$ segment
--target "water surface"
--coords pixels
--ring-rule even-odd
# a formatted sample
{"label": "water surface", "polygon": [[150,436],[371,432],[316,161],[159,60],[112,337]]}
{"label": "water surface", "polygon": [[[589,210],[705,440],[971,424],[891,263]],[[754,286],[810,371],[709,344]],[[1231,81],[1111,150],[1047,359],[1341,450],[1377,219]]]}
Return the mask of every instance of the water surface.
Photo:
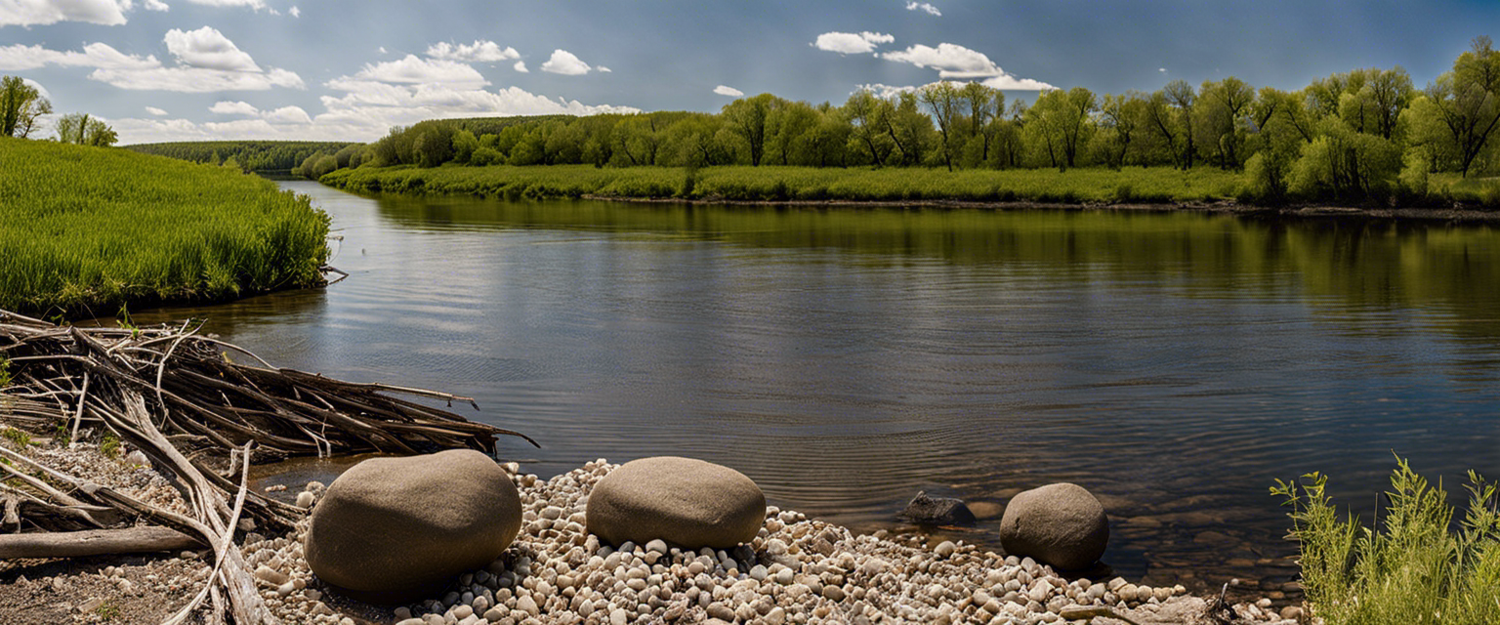
{"label": "water surface", "polygon": [[[1268,221],[1220,215],[1049,211],[781,209],[573,202],[515,203],[467,199],[367,199],[304,182],[282,182],[329,211],[343,240],[332,263],[352,276],[325,290],[275,294],[211,308],[164,311],[154,317],[208,316],[210,329],[278,364],[339,377],[429,387],[478,398],[475,419],[526,432],[543,443],[540,451],[505,440],[500,453],[545,478],[601,456],[617,462],[658,454],[689,455],[733,466],[759,482],[772,503],[864,530],[898,527],[894,515],[917,490],[999,504],[1019,490],[1057,481],[1077,482],[1100,496],[1111,516],[1113,540],[1104,560],[1120,573],[1158,583],[1219,584],[1234,575],[1276,587],[1291,579],[1284,512],[1266,492],[1273,480],[1316,470],[1332,474],[1334,495],[1368,517],[1397,453],[1454,491],[1466,468],[1500,477],[1500,234],[1492,227],[1359,221]],[[996,517],[959,537],[998,549]]]}

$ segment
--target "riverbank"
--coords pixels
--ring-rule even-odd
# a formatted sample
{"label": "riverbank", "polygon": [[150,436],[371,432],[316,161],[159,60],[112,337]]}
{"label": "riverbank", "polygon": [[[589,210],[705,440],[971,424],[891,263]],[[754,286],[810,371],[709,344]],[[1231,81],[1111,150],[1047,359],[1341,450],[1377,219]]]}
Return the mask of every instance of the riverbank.
{"label": "riverbank", "polygon": [[[1205,601],[1176,588],[1147,588],[1119,578],[1093,580],[1060,576],[1049,567],[981,550],[960,541],[929,544],[921,535],[856,534],[845,528],[772,507],[757,538],[733,552],[686,552],[649,545],[612,549],[585,532],[583,514],[589,489],[617,466],[600,459],[546,481],[506,464],[520,493],[524,514],[520,534],[504,555],[485,568],[466,575],[443,594],[405,606],[383,607],[342,598],[313,577],[300,553],[308,522],[305,516],[285,535],[252,528],[241,533],[240,552],[257,573],[259,590],[273,616],[286,623],[460,623],[478,625],[482,623],[669,622],[862,623],[1059,622],[1062,611],[1075,606],[1108,607],[1141,623],[1184,623],[1205,609]],[[8,561],[0,572],[0,621],[21,625],[63,622],[156,622],[177,609],[202,587],[213,556],[202,549],[155,556],[105,556],[58,561]],[[45,443],[24,449],[26,456],[175,510],[186,506],[165,479],[127,452],[112,460],[86,442],[72,449]],[[1244,595],[1233,609],[1241,622],[1286,622],[1302,609]],[[295,489],[272,493],[287,501],[316,500],[324,486],[313,483],[301,494]]]}
{"label": "riverbank", "polygon": [[123,305],[220,301],[257,293],[323,284],[321,269],[327,257],[328,217],[305,197],[278,190],[276,183],[232,169],[190,163],[118,149],[69,145],[0,137],[0,161],[5,163],[6,175],[0,178],[0,308],[40,315],[114,314]]}
{"label": "riverbank", "polygon": [[1244,174],[1206,168],[1184,171],[1164,167],[1150,168],[1050,170],[975,170],[831,168],[730,166],[695,169],[658,167],[598,168],[584,165],[463,167],[451,165],[429,169],[412,166],[343,168],[320,178],[321,183],[351,192],[421,195],[456,195],[513,199],[577,198],[620,201],[828,208],[857,207],[908,207],[1012,209],[1190,211],[1291,216],[1500,221],[1500,213],[1483,183],[1435,174],[1430,182],[1433,195],[1416,206],[1332,206],[1319,203],[1264,205],[1246,202]]}

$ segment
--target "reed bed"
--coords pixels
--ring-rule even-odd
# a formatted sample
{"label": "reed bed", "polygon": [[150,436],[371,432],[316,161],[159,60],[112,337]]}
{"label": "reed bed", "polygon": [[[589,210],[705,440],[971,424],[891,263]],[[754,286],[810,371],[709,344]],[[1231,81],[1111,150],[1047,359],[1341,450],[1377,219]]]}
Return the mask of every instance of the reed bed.
{"label": "reed bed", "polygon": [[0,307],[36,314],[114,313],[123,303],[221,300],[258,292],[319,285],[324,281],[320,269],[327,258],[328,217],[306,198],[279,191],[273,182],[233,170],[114,149],[0,138],[0,292]]}

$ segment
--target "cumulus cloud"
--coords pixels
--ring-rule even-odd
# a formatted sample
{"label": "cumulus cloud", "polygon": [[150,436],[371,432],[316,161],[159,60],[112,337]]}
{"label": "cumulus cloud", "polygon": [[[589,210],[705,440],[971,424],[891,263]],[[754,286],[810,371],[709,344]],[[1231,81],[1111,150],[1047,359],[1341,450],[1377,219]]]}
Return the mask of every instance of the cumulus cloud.
{"label": "cumulus cloud", "polygon": [[524,61],[517,61],[513,67],[515,71],[522,73],[529,73],[529,70],[526,65]]}
{"label": "cumulus cloud", "polygon": [[145,0],[143,4],[144,8],[151,11],[155,11],[164,12],[169,11],[170,7],[160,0]]}
{"label": "cumulus cloud", "polygon": [[0,46],[0,70],[30,70],[50,65],[66,67],[87,67],[117,69],[143,69],[157,67],[161,63],[153,56],[126,55],[106,44],[100,43],[93,43],[85,46],[82,51],[57,51],[46,49],[40,46],[27,46],[18,44],[9,46]]}
{"label": "cumulus cloud", "polygon": [[737,89],[724,85],[718,85],[713,89],[713,93],[720,95],[731,97],[741,97],[745,94]]}
{"label": "cumulus cloud", "polygon": [[299,6],[293,6],[287,11],[291,16],[295,18],[300,18],[301,12]]}
{"label": "cumulus cloud", "polygon": [[103,43],[87,44],[82,51],[56,51],[36,46],[15,45],[0,47],[0,70],[26,70],[52,65],[66,67],[90,67],[95,69],[87,78],[131,90],[154,90],[199,93],[222,91],[265,90],[277,87],[302,89],[306,86],[295,72],[274,68],[263,70],[252,59],[216,30],[205,27],[196,31],[186,32],[174,29],[163,38],[179,65],[166,67],[154,57],[125,54]]}
{"label": "cumulus cloud", "polygon": [[226,115],[234,115],[257,116],[259,112],[257,108],[250,104],[242,101],[219,101],[209,108],[211,113]]}
{"label": "cumulus cloud", "polygon": [[443,42],[430,46],[425,53],[430,58],[463,62],[497,62],[520,59],[520,54],[512,47],[501,48],[496,42],[485,40],[477,40],[471,44],[454,44]]}
{"label": "cumulus cloud", "polygon": [[84,22],[105,25],[121,25],[126,23],[124,12],[132,7],[132,0],[0,0],[0,26],[14,25],[21,26],[44,25],[67,21]]}
{"label": "cumulus cloud", "polygon": [[1043,90],[1055,88],[1046,83],[1030,79],[1017,78],[1007,73],[984,54],[956,44],[941,43],[935,48],[919,44],[911,46],[904,50],[881,53],[881,58],[898,62],[909,63],[918,67],[939,70],[939,77],[945,79],[982,79],[985,84],[999,89],[1016,90]]}
{"label": "cumulus cloud", "polygon": [[157,107],[150,106],[146,106],[145,109],[147,113],[154,116],[163,117],[170,114],[165,110]]}
{"label": "cumulus cloud", "polygon": [[893,35],[865,31],[857,33],[831,32],[820,34],[812,45],[818,49],[843,54],[850,54],[869,53],[874,51],[875,47],[881,44],[894,42]]}
{"label": "cumulus cloud", "polygon": [[595,70],[601,73],[611,73],[613,70],[605,66],[599,65],[600,66],[595,66]]}
{"label": "cumulus cloud", "polygon": [[940,16],[942,15],[939,9],[930,3],[920,3],[913,1],[908,1],[906,7],[908,11],[923,11],[934,16]]}
{"label": "cumulus cloud", "polygon": [[475,88],[490,84],[477,70],[466,64],[444,59],[423,59],[410,54],[399,60],[379,63],[372,65],[367,64],[355,77],[363,80],[390,83],[436,83]]}
{"label": "cumulus cloud", "polygon": [[51,99],[51,94],[47,89],[39,83],[33,80],[26,78],[21,79],[23,83],[35,89],[41,97]]}
{"label": "cumulus cloud", "polygon": [[196,30],[184,32],[175,28],[167,32],[164,39],[170,52],[182,63],[193,67],[240,72],[260,72],[261,68],[254,62],[250,55],[242,51],[231,41],[216,29],[206,26]]}
{"label": "cumulus cloud", "polygon": [[919,88],[915,86],[894,86],[877,83],[860,85],[856,91],[869,91],[874,95],[883,99],[890,99],[902,93],[909,92],[914,92]]}
{"label": "cumulus cloud", "polygon": [[252,91],[267,90],[278,87],[304,89],[305,85],[301,78],[292,71],[273,68],[266,72],[236,72],[194,67],[177,66],[137,70],[98,69],[91,73],[87,78],[130,90],[155,90],[188,93],[210,93],[224,91]]}
{"label": "cumulus cloud", "polygon": [[565,50],[555,49],[548,61],[542,64],[541,69],[545,72],[567,75],[581,75],[586,74],[593,69],[575,55]]}

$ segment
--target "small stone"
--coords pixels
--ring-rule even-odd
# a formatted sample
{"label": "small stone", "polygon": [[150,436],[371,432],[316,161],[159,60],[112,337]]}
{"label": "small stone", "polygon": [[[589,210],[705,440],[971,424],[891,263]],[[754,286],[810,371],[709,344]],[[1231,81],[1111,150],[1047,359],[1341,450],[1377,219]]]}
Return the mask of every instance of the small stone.
{"label": "small stone", "polygon": [[822,595],[830,601],[839,602],[843,601],[845,597],[845,592],[840,586],[834,585],[824,585],[822,591]]}
{"label": "small stone", "polygon": [[733,610],[721,603],[713,602],[707,608],[707,614],[712,618],[716,618],[731,623],[735,622],[737,618]]}
{"label": "small stone", "polygon": [[279,586],[289,581],[289,578],[286,573],[262,565],[256,569],[255,574],[257,578],[274,586]]}
{"label": "small stone", "polygon": [[311,508],[315,501],[316,495],[309,491],[304,491],[299,493],[296,499],[295,504],[297,508],[307,509]]}
{"label": "small stone", "polygon": [[395,624],[397,625],[426,625],[427,622],[421,618],[408,618],[400,621]]}
{"label": "small stone", "polygon": [[1303,611],[1301,607],[1297,606],[1287,606],[1282,608],[1279,614],[1280,617],[1285,620],[1301,620],[1303,616]]}
{"label": "small stone", "polygon": [[609,612],[609,618],[611,625],[626,625],[629,621],[629,615],[623,608],[615,608]]}
{"label": "small stone", "polygon": [[950,541],[944,541],[935,547],[934,552],[937,556],[945,558],[949,557],[956,551],[956,547],[954,543]]}
{"label": "small stone", "polygon": [[91,613],[104,603],[104,599],[95,597],[84,601],[77,606],[76,610],[85,614]]}

